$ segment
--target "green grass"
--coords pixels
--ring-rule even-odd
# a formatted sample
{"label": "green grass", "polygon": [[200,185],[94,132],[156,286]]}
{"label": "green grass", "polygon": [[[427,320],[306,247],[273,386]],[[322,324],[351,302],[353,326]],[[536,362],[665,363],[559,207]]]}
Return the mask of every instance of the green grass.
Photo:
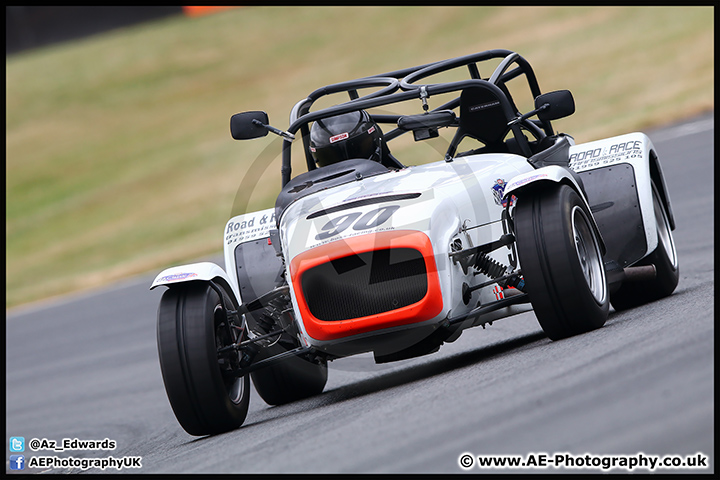
{"label": "green grass", "polygon": [[[714,108],[713,8],[709,7],[247,7],[198,18],[177,17],[12,56],[6,59],[6,308],[47,297],[109,283],[117,279],[220,252],[223,226],[231,214],[237,190],[250,165],[274,139],[234,142],[229,135],[229,116],[242,110],[266,110],[274,126],[287,127],[289,108],[310,92],[326,84],[494,48],[515,49],[534,65],[542,90],[570,89],[576,98],[577,114],[556,123],[558,128],[574,135],[578,142],[645,128]],[[248,210],[271,207],[280,185],[279,161],[274,151],[261,157],[268,163],[266,174],[252,188]],[[407,142],[392,149],[398,158],[415,152],[418,147]]]}

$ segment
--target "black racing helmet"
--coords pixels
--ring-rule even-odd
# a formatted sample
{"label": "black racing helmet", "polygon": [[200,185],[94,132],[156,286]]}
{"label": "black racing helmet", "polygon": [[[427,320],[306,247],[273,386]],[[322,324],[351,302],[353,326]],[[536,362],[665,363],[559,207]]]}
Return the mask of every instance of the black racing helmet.
{"label": "black racing helmet", "polygon": [[362,158],[380,162],[382,155],[382,132],[366,111],[360,110],[323,119],[316,121],[312,126],[310,134],[310,149],[319,168],[325,166],[349,159]]}

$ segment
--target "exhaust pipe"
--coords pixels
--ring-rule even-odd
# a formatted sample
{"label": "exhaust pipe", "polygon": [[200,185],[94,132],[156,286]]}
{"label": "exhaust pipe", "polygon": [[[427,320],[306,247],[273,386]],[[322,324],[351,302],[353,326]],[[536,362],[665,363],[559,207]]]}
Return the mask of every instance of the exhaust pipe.
{"label": "exhaust pipe", "polygon": [[623,282],[641,282],[650,281],[656,278],[656,268],[653,264],[645,266],[639,266],[627,267],[623,269],[624,278]]}

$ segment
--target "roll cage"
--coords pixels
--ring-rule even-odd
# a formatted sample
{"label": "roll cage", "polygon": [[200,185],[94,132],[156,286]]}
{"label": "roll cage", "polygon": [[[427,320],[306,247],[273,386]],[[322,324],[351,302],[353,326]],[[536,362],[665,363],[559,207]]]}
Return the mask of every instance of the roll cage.
{"label": "roll cage", "polygon": [[[521,127],[529,131],[539,140],[543,137],[553,135],[553,130],[549,119],[527,120],[528,114],[520,114],[506,86],[507,82],[524,74],[533,98],[537,98],[541,93],[536,77],[529,63],[517,53],[502,49],[495,49],[474,54],[330,85],[317,89],[294,106],[290,113],[289,139],[300,131],[303,141],[303,148],[308,171],[318,168],[310,152],[309,139],[309,124],[317,120],[353,111],[420,99],[425,113],[417,115],[371,114],[372,119],[379,124],[394,124],[395,128],[385,133],[384,138],[389,141],[409,131],[421,130],[422,120],[432,113],[439,115],[460,107],[460,118],[444,117],[443,126],[457,127],[456,133],[447,149],[446,160],[453,157],[460,142],[465,136],[473,137],[487,144],[488,139],[482,137],[482,133],[473,130],[473,122],[467,119],[486,110],[495,112],[491,122],[483,122],[476,130],[487,128],[496,123],[497,131],[490,143],[502,142],[508,131],[512,132],[518,149],[524,156],[529,157],[534,153],[531,145],[521,131]],[[422,84],[417,82],[430,76],[466,66],[470,78],[446,83]],[[347,102],[312,112],[311,107],[322,97],[346,91],[350,98]],[[283,187],[291,180],[291,141],[286,137],[283,143],[281,172]],[[429,97],[451,92],[460,92],[459,96],[431,110],[426,102]],[[489,77],[482,78],[478,63],[499,58],[500,62]],[[359,89],[382,87],[366,96],[359,96]],[[463,101],[481,103],[463,105]],[[426,125],[425,130],[433,129],[433,125]]]}

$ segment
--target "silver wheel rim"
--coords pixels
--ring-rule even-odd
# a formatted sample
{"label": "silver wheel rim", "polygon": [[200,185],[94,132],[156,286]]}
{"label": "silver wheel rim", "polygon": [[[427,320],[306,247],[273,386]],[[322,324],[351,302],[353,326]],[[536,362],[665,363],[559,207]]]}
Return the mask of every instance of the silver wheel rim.
{"label": "silver wheel rim", "polygon": [[[244,377],[234,378],[232,381],[225,380],[225,387],[229,398],[232,403],[236,405],[241,404],[244,392]],[[216,305],[214,312],[215,321],[217,322],[219,317],[222,318],[226,315],[221,305]],[[216,344],[221,343],[221,337],[216,334]],[[237,339],[233,337],[232,341],[235,342]]]}
{"label": "silver wheel rim", "polygon": [[244,389],[244,377],[234,379],[236,380],[231,384],[227,390],[229,398],[233,404],[240,404],[243,397]]}
{"label": "silver wheel rim", "polygon": [[583,210],[579,206],[575,206],[571,213],[574,243],[577,257],[587,285],[597,304],[604,304],[607,292],[605,273],[602,261],[602,256],[587,218]]}
{"label": "silver wheel rim", "polygon": [[674,242],[667,217],[658,197],[654,189],[653,191],[653,199],[654,209],[657,226],[658,242],[661,243],[670,262],[675,270],[677,267],[677,257]]}

